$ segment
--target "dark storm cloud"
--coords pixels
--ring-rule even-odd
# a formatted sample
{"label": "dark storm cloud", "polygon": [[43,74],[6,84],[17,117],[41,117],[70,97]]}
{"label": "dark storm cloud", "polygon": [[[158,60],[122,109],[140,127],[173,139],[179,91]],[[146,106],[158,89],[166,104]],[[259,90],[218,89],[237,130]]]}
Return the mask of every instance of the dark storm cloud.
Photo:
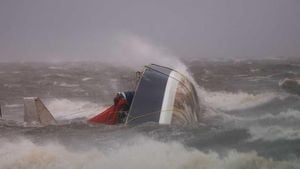
{"label": "dark storm cloud", "polygon": [[300,24],[299,20],[300,14],[300,1],[296,0],[202,0],[195,1],[184,0],[164,0],[160,1],[124,0],[115,1],[111,0],[104,1],[94,0],[28,0],[24,1],[10,0],[0,0],[0,56],[2,60],[26,60],[30,59],[47,60],[68,60],[104,59],[111,56],[118,47],[113,49],[115,34],[131,34],[148,39],[156,46],[166,48],[175,55],[183,57],[274,57],[282,56],[293,57],[300,56]]}

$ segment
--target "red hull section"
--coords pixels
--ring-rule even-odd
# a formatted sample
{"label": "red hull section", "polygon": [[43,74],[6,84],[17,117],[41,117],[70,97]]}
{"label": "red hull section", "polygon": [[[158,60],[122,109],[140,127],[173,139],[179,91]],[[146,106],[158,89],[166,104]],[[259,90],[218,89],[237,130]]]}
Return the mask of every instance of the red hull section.
{"label": "red hull section", "polygon": [[88,120],[88,122],[95,123],[101,123],[105,124],[114,125],[118,123],[119,121],[119,115],[118,113],[126,103],[126,101],[125,99],[121,99],[114,105],[113,105],[104,111]]}

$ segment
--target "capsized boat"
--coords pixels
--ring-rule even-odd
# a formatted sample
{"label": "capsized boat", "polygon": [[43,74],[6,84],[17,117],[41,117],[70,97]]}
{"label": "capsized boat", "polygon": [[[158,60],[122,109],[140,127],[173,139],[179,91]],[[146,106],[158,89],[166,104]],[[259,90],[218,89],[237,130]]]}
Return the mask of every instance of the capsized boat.
{"label": "capsized boat", "polygon": [[[200,110],[198,98],[195,88],[191,81],[187,77],[175,70],[170,68],[154,64],[145,66],[144,70],[140,72],[137,80],[137,84],[134,91],[119,92],[114,99],[114,104],[104,111],[89,119],[88,122],[93,123],[100,123],[114,125],[118,124],[131,125],[137,125],[148,122],[152,122],[160,124],[187,124],[197,122],[200,118],[199,114]],[[52,125],[57,123],[54,118],[39,98],[24,98],[24,104],[25,110],[24,121],[30,123],[35,122],[44,125]]]}
{"label": "capsized boat", "polygon": [[[125,101],[130,100],[127,104],[121,99],[122,104],[119,101],[109,108],[103,112],[92,118],[88,121],[95,123],[99,122],[100,123],[110,124],[123,123],[126,125],[136,125],[147,122],[154,122],[160,124],[180,124],[196,122],[199,120],[199,111],[200,111],[197,93],[191,81],[185,76],[177,71],[167,67],[153,64],[144,67],[146,68],[141,73],[136,88],[134,92],[124,92],[120,94]],[[123,104],[128,107],[125,111],[125,116],[124,114],[124,110],[121,105]],[[122,117],[115,115],[119,113]],[[128,94],[133,96],[128,98]],[[121,120],[125,118],[125,120]]]}

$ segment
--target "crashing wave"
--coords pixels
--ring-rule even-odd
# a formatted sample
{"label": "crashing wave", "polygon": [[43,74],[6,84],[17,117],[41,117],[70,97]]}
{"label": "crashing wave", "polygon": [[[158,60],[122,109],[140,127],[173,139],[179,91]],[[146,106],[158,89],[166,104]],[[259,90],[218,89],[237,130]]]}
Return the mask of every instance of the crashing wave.
{"label": "crashing wave", "polygon": [[[23,169],[43,168],[52,169],[62,168],[69,169],[77,168],[78,169],[91,169],[98,168],[109,169],[120,168],[124,169],[143,168],[147,169],[160,168],[171,169],[194,168],[219,169],[236,169],[240,168],[249,169],[259,168],[270,169],[288,169],[299,168],[299,161],[278,161],[262,157],[255,152],[238,152],[235,150],[231,150],[224,156],[212,151],[206,152],[186,147],[177,142],[160,142],[147,137],[137,136],[127,140],[123,140],[122,144],[116,143],[115,147],[108,149],[89,147],[83,150],[77,149],[76,147],[68,148],[63,144],[52,141],[48,141],[48,143],[43,143],[37,144],[27,139],[21,138],[11,141],[0,139],[0,168]],[[151,155],[151,161],[149,158]]]}
{"label": "crashing wave", "polygon": [[300,79],[291,79],[287,78],[283,80],[282,79],[279,83],[279,86],[286,90],[287,91],[294,94],[300,95]]}

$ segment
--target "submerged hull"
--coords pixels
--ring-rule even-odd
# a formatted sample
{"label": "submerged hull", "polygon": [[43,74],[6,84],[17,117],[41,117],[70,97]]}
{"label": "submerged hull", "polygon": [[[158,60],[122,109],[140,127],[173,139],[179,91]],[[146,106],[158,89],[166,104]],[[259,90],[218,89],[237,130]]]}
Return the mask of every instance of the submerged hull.
{"label": "submerged hull", "polygon": [[146,67],[143,72],[136,89],[132,104],[130,108],[126,122],[127,125],[134,125],[143,123],[148,122],[153,122],[161,124],[179,124],[197,122],[199,119],[198,114],[200,109],[199,107],[198,98],[194,87],[192,83],[184,76],[175,70],[157,65],[151,65]]}
{"label": "submerged hull", "polygon": [[[167,67],[151,64],[153,65],[146,66],[138,80],[135,91],[131,91],[132,95],[131,99],[127,100],[124,97],[122,104],[120,101],[105,111],[88,120],[88,122],[95,123],[100,123],[114,125],[114,124],[123,123],[126,125],[136,125],[148,122],[152,122],[160,124],[187,124],[199,121],[198,113],[200,109],[197,95],[194,86],[188,79],[188,78],[176,71]],[[25,98],[24,101],[25,110],[24,121],[28,123],[39,123],[43,125],[56,124],[56,120],[54,118],[39,98]],[[124,108],[124,104],[128,106],[129,110]],[[131,103],[127,104],[127,101]],[[124,117],[124,111],[126,112]]]}

